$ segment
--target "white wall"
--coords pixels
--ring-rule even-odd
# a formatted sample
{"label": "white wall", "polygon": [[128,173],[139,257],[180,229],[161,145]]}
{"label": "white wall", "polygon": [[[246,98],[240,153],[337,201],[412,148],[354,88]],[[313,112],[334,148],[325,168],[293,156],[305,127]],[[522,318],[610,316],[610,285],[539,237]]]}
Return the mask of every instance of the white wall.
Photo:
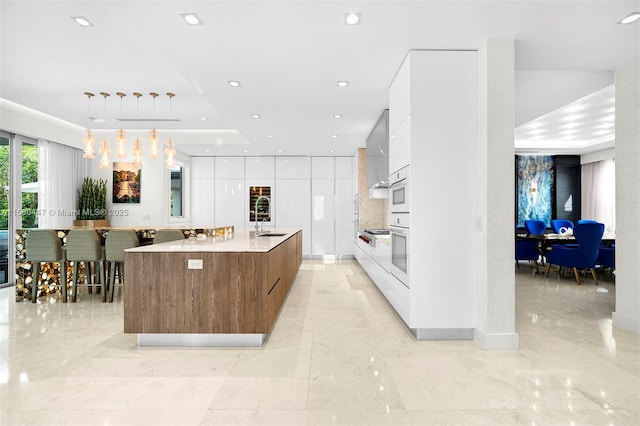
{"label": "white wall", "polygon": [[[112,227],[153,227],[191,224],[191,218],[190,214],[191,208],[191,157],[178,152],[175,161],[183,166],[184,201],[183,218],[170,218],[170,172],[165,166],[165,160],[163,155],[156,159],[149,158],[147,154],[143,155],[141,174],[141,192],[139,204],[113,203],[112,185],[113,181],[113,168],[105,169],[99,168],[99,153],[94,160],[86,160],[89,164],[89,176],[107,180],[107,207],[110,211],[108,218]],[[134,157],[118,158],[112,153],[111,162],[132,162]]]}

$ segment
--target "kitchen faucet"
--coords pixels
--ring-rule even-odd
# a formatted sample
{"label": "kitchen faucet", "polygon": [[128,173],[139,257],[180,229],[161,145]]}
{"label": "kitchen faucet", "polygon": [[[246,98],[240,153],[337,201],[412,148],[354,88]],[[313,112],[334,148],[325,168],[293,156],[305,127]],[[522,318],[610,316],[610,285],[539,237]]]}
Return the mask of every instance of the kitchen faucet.
{"label": "kitchen faucet", "polygon": [[[269,197],[265,196],[260,196],[256,199],[254,212],[255,216],[255,227],[256,235],[260,235],[262,232],[262,223],[259,231],[258,222],[258,206],[259,202],[261,199],[265,199],[268,203],[269,210],[267,211],[270,211],[270,201]],[[264,222],[264,218],[262,222],[263,224]]]}

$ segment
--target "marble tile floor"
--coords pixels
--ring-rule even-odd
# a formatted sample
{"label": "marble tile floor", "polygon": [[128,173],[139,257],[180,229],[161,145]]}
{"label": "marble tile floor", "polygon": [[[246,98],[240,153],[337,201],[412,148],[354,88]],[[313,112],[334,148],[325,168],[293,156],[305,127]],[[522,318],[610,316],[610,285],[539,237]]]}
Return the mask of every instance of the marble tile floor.
{"label": "marble tile floor", "polygon": [[268,341],[262,348],[137,348],[135,336],[123,334],[123,307],[121,298],[112,304],[101,304],[100,296],[83,294],[77,304],[62,304],[58,298],[41,298],[37,304],[14,302],[13,288],[0,290],[0,425],[640,425],[640,337],[612,327],[611,319],[616,287],[604,277],[597,288],[589,278],[580,286],[554,273],[549,278],[531,273],[524,264],[516,273],[516,317],[520,351],[491,352],[477,349],[472,341],[416,341],[355,261],[334,262],[305,260]]}

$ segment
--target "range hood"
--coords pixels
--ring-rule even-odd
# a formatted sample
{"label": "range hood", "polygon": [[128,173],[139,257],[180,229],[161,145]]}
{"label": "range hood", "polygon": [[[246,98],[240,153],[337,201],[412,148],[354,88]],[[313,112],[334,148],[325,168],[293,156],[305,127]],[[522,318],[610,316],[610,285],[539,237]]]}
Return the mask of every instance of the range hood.
{"label": "range hood", "polygon": [[369,193],[370,198],[388,198],[388,192],[386,189],[389,185],[389,159],[388,155],[389,149],[389,110],[385,109],[366,140],[366,147],[367,153],[366,157],[367,169],[367,185],[370,190]]}

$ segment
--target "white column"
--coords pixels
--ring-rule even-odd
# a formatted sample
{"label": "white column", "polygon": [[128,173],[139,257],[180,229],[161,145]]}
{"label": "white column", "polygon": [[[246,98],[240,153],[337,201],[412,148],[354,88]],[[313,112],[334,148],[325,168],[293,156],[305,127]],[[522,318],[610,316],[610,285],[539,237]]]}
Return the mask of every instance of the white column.
{"label": "white column", "polygon": [[490,350],[518,350],[519,338],[515,330],[514,214],[514,44],[514,40],[485,40],[478,52],[478,160],[477,167],[478,295],[478,323],[474,333],[474,339],[479,347]]}
{"label": "white column", "polygon": [[640,229],[638,222],[640,214],[640,57],[632,63],[617,70],[615,76],[615,124],[616,200],[616,306],[612,316],[614,326],[630,331],[640,335]]}

